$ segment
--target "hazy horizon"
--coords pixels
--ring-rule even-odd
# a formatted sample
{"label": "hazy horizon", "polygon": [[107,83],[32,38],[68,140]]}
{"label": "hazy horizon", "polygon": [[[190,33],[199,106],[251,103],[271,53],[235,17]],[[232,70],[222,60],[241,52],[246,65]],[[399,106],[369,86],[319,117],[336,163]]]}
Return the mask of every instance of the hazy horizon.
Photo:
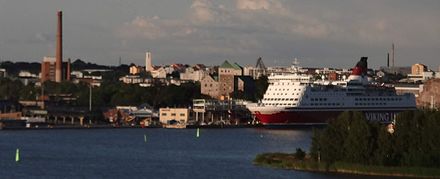
{"label": "hazy horizon", "polygon": [[133,63],[144,66],[145,51],[152,52],[153,64],[157,65],[173,63],[219,65],[226,59],[244,65],[255,65],[257,58],[261,56],[266,66],[282,66],[289,65],[293,58],[298,58],[302,67],[327,67],[348,68],[353,66],[361,56],[368,56],[370,69],[386,65],[386,55],[391,49],[392,42],[396,47],[396,66],[409,66],[415,63],[423,63],[435,71],[439,71],[440,41],[440,25],[438,21],[440,14],[440,1],[432,0],[413,1],[407,0],[366,1],[354,0],[336,0],[332,1],[318,0],[301,1],[291,0],[169,0],[165,1],[127,0],[84,0],[70,1],[42,0],[34,1],[28,0],[14,1],[0,0],[0,61],[10,60],[14,61],[41,62],[44,56],[54,56],[57,10],[63,11],[64,59],[71,58],[104,65],[117,65],[120,57],[125,64]]}

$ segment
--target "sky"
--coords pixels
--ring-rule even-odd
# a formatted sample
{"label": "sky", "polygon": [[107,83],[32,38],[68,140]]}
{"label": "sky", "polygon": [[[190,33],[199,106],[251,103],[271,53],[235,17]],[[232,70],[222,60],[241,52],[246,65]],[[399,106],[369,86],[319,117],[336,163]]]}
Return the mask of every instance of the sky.
{"label": "sky", "polygon": [[220,65],[225,59],[245,66],[250,65],[255,66],[258,57],[262,57],[266,66],[289,66],[296,57],[303,67],[325,67],[350,68],[363,56],[368,56],[369,67],[376,68],[386,65],[386,56],[391,50],[391,45],[395,43],[395,66],[409,66],[415,63],[423,63],[433,70],[438,71],[440,63],[440,1],[435,0],[253,0],[30,0],[0,0],[0,60],[40,62],[44,56],[55,56],[56,15],[58,10],[63,11],[63,48],[64,58],[79,59],[90,62],[106,65],[117,65],[120,57],[125,64],[134,63],[138,65],[145,65],[145,52],[152,52],[153,64],[158,65],[174,63]]}

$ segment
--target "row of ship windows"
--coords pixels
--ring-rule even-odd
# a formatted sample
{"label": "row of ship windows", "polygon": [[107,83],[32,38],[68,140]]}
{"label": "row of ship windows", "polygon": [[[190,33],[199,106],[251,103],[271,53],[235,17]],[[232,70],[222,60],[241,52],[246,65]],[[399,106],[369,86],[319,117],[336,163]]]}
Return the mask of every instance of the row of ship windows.
{"label": "row of ship windows", "polygon": [[298,101],[298,98],[268,98],[265,100],[270,101]]}
{"label": "row of ship windows", "polygon": [[[284,84],[289,85],[291,84],[293,85],[296,83],[292,83],[286,82],[287,83],[283,82],[275,82],[272,84],[277,85],[286,85]],[[298,81],[296,82],[301,81],[302,81],[306,82],[310,80],[308,79],[293,79],[293,81]],[[300,85],[305,85],[306,83],[301,82]]]}
{"label": "row of ship windows", "polygon": [[[279,89],[275,88],[274,91],[288,91],[291,89]],[[295,89],[297,88],[293,89],[293,91],[298,91],[296,90],[301,91],[301,89]],[[271,91],[270,87],[269,90],[270,91]]]}
{"label": "row of ship windows", "polygon": [[269,106],[267,105],[278,106],[292,106],[297,104],[295,103],[284,103],[286,104],[280,103],[264,103],[264,105]]}
{"label": "row of ship windows", "polygon": [[385,101],[383,100],[388,101],[400,101],[403,99],[399,98],[355,98],[355,101]]}
{"label": "row of ship windows", "polygon": [[327,101],[327,98],[312,98],[309,100],[314,101]]}
{"label": "row of ship windows", "polygon": [[355,103],[356,106],[361,105],[359,106],[370,105],[385,105],[388,103]]}
{"label": "row of ship windows", "polygon": [[[306,84],[302,82],[301,81],[302,81],[306,82],[310,80],[311,79],[306,78],[302,79],[304,78],[301,78],[297,79],[291,79],[292,81],[297,82],[298,82],[298,81],[302,83],[299,84]],[[290,85],[290,83],[288,82],[275,82],[272,84],[278,85],[282,85],[287,84],[285,85]],[[282,79],[274,79],[275,81],[278,80],[284,80]],[[296,83],[292,83],[292,85],[294,84]]]}
{"label": "row of ship windows", "polygon": [[314,106],[339,106],[343,104],[339,103],[312,103],[309,105]]}
{"label": "row of ship windows", "polygon": [[[272,95],[284,95],[282,94],[287,95],[289,94],[286,93],[272,93]],[[292,93],[292,95],[295,95],[295,93]],[[299,95],[299,93],[296,93],[296,95]]]}

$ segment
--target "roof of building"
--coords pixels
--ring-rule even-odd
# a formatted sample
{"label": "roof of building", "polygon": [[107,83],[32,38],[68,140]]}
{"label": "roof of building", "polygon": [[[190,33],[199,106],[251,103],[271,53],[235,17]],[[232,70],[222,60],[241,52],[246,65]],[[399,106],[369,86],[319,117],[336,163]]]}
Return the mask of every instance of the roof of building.
{"label": "roof of building", "polygon": [[221,66],[219,67],[222,68],[230,68],[238,70],[241,70],[242,68],[241,66],[236,63],[231,64],[231,63],[227,61],[229,60],[225,60]]}

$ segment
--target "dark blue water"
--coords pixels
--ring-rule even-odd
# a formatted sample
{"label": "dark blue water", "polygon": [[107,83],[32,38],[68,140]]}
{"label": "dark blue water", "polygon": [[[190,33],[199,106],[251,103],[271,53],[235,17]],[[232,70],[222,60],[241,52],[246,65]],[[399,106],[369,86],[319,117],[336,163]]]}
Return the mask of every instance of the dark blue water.
{"label": "dark blue water", "polygon": [[[311,130],[278,130],[256,129],[201,129],[200,139],[195,137],[196,129],[103,129],[65,130],[32,130],[0,131],[0,178],[27,178],[31,177],[46,178],[340,178],[342,175],[327,175],[319,173],[314,173],[285,170],[254,166],[252,162],[256,154],[266,152],[293,152],[298,147],[308,149],[310,144]],[[15,152],[18,147],[20,149],[21,159],[19,163],[15,163]],[[147,135],[147,142],[144,142],[144,135]]]}

